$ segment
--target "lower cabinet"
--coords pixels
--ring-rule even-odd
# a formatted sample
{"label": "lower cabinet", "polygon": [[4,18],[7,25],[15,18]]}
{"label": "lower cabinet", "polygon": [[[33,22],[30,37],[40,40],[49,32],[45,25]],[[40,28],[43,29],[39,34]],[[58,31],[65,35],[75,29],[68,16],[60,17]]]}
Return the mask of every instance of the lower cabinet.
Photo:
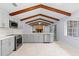
{"label": "lower cabinet", "polygon": [[48,42],[46,43],[50,42],[50,34],[46,34],[45,33],[43,42]]}
{"label": "lower cabinet", "polygon": [[38,43],[47,42],[50,43],[48,42],[53,42],[54,38],[53,40],[53,35],[51,34],[24,34],[23,37],[23,42],[26,43],[30,43],[28,42],[33,43]]}
{"label": "lower cabinet", "polygon": [[29,43],[32,42],[30,43],[34,42],[33,37],[35,35],[28,34],[24,34],[23,37],[23,42],[25,43]]}
{"label": "lower cabinet", "polygon": [[52,34],[50,34],[50,42],[53,42],[54,40],[54,35]]}
{"label": "lower cabinet", "polygon": [[0,41],[0,57],[1,55],[1,39]]}
{"label": "lower cabinet", "polygon": [[38,40],[36,40],[40,43],[42,43],[44,39],[43,34],[39,34],[38,36]]}
{"label": "lower cabinet", "polygon": [[5,56],[10,54],[14,49],[14,37],[10,37],[8,38],[7,38],[3,40],[2,41],[2,56]]}
{"label": "lower cabinet", "polygon": [[30,43],[28,42],[33,43],[39,43],[43,42],[43,34],[24,34],[23,37],[23,42],[26,43]]}
{"label": "lower cabinet", "polygon": [[39,39],[38,34],[34,34],[33,37],[34,35],[33,39],[33,43],[34,41],[35,43],[40,41],[38,41]]}

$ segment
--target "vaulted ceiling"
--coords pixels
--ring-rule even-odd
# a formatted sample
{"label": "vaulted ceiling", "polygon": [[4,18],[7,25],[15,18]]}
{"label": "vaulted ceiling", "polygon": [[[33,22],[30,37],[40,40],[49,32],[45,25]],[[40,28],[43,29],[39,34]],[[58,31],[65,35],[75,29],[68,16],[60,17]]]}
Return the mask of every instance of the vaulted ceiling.
{"label": "vaulted ceiling", "polygon": [[[10,13],[11,16],[17,15],[25,12],[31,11],[36,9],[41,8],[51,11],[59,13],[67,16],[71,16],[71,13],[69,13],[65,11],[61,10],[51,7],[41,4],[38,4],[38,5],[27,8],[17,11]],[[41,11],[40,10],[40,12],[41,12]]]}
{"label": "vaulted ceiling", "polygon": [[77,4],[73,3],[40,3],[42,4],[38,3],[2,3],[4,4],[0,4],[0,8],[2,8],[9,12],[9,15],[13,17],[17,17],[20,21],[25,22],[27,24],[28,23],[32,25],[35,24],[33,25],[38,24],[41,22],[43,25],[47,25],[46,26],[55,23],[53,22],[57,22],[61,20],[62,20],[62,18],[66,17],[70,17],[73,13],[79,10],[79,5],[78,7],[79,4],[75,3]]}

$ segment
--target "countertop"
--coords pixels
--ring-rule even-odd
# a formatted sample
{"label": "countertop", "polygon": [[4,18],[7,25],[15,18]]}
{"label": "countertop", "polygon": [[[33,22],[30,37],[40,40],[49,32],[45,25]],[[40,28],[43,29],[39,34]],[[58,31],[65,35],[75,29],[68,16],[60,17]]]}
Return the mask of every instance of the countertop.
{"label": "countertop", "polygon": [[13,36],[0,36],[0,40],[7,39],[5,38],[15,37]]}
{"label": "countertop", "polygon": [[[55,34],[53,33],[19,33],[20,35],[23,34]],[[17,33],[16,35],[18,35]]]}
{"label": "countertop", "polygon": [[13,34],[9,35],[0,35],[0,40],[2,40],[10,37],[14,37],[14,35],[18,35],[29,34],[55,34],[53,33],[18,33],[20,34],[16,34],[12,35]]}

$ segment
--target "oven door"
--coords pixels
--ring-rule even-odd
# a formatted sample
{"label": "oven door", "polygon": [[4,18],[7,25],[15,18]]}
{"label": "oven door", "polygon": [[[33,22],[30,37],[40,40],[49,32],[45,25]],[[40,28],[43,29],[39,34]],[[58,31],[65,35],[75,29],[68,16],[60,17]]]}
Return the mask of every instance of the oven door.
{"label": "oven door", "polygon": [[14,51],[16,51],[22,44],[22,36],[20,35],[16,36],[15,37],[15,47]]}

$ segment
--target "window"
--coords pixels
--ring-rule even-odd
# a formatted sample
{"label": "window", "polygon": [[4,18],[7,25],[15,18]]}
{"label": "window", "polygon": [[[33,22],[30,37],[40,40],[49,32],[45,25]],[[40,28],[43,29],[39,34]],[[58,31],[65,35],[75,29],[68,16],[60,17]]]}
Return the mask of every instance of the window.
{"label": "window", "polygon": [[73,21],[75,20],[71,21],[68,21],[67,24],[67,34],[68,36],[79,37],[79,21]]}

